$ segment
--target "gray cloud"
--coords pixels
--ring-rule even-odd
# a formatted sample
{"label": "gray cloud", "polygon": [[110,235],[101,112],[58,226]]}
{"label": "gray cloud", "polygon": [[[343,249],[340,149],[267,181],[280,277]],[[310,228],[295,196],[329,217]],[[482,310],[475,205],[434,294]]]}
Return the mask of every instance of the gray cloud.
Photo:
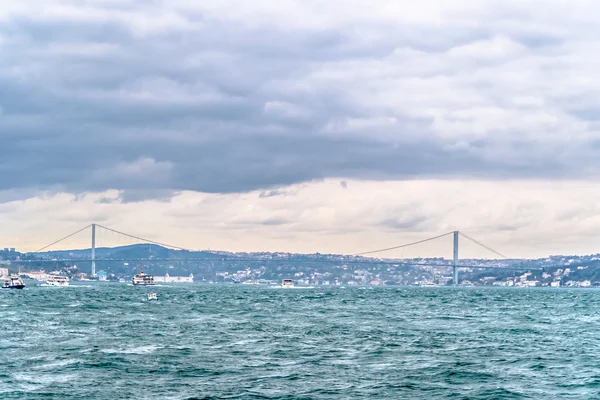
{"label": "gray cloud", "polygon": [[494,227],[495,229],[496,230],[501,232],[504,231],[517,231],[518,229],[518,227],[513,225],[502,224]]}
{"label": "gray cloud", "polygon": [[[209,10],[166,8],[162,25],[153,18],[158,11],[142,2],[130,2],[41,19],[26,11],[0,18],[0,52],[0,143],[2,150],[0,191],[33,188],[79,192],[113,189],[123,190],[119,201],[126,202],[150,198],[167,199],[176,191],[187,190],[226,193],[264,189],[265,198],[279,193],[271,188],[330,177],[372,179],[480,178],[484,179],[597,177],[598,141],[583,121],[597,119],[600,102],[581,91],[550,96],[545,74],[518,91],[509,83],[513,69],[538,71],[536,60],[571,52],[559,29],[525,29],[515,23],[532,17],[504,11],[509,23],[483,23],[479,26],[410,26],[383,20],[358,23],[352,31],[343,23],[312,27],[237,23]],[[544,106],[513,106],[516,95],[542,98]],[[486,49],[497,47],[496,54],[478,50],[478,42]],[[581,97],[576,107],[567,100]],[[372,39],[366,42],[357,31]],[[547,28],[559,22],[547,21]]]}
{"label": "gray cloud", "polygon": [[401,231],[418,231],[421,229],[420,225],[427,221],[427,217],[421,215],[415,217],[404,219],[395,219],[393,218],[382,221],[382,225],[391,229]]}
{"label": "gray cloud", "polygon": [[102,204],[116,204],[120,203],[119,198],[103,197],[97,201],[97,203]]}
{"label": "gray cloud", "polygon": [[119,195],[117,200],[121,203],[133,203],[145,200],[150,199],[161,201],[168,201],[178,193],[170,190],[123,190]]}
{"label": "gray cloud", "polygon": [[290,220],[285,218],[278,218],[274,217],[272,218],[268,218],[260,222],[263,225],[274,226],[285,225],[294,222]]}
{"label": "gray cloud", "polygon": [[268,191],[264,191],[259,194],[259,198],[266,198],[280,196],[285,196],[287,193],[285,191],[277,190],[272,190]]}

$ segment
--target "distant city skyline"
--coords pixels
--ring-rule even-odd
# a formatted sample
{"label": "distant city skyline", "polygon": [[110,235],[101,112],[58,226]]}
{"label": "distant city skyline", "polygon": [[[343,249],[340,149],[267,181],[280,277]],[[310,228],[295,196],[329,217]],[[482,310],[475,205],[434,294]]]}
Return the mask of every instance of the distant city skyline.
{"label": "distant city skyline", "polygon": [[[568,2],[389,1],[333,0],[328,2],[279,0],[201,2],[121,0],[83,3],[71,0],[0,1],[0,179],[0,246],[30,252],[83,226],[95,222],[187,248],[244,251],[324,252],[350,254],[408,242],[460,229],[512,257],[542,257],[552,254],[590,254],[600,252],[600,141],[597,53],[600,5],[583,0]],[[451,256],[450,239],[406,254],[398,250],[381,256]],[[461,257],[489,257],[493,255],[465,244]],[[85,238],[74,238],[74,246],[85,246]]]}

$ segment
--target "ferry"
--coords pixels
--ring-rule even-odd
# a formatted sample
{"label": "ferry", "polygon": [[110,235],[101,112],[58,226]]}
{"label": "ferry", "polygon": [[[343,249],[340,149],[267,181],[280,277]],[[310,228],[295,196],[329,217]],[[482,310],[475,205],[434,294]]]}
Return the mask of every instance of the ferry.
{"label": "ferry", "polygon": [[283,279],[281,286],[284,288],[291,288],[295,287],[295,283],[293,279]]}
{"label": "ferry", "polygon": [[69,278],[65,276],[54,275],[50,275],[46,280],[46,284],[49,286],[69,286]]}
{"label": "ferry", "polygon": [[132,280],[132,284],[135,285],[146,286],[155,285],[154,276],[143,273],[142,269],[140,264],[140,272],[133,277]]}
{"label": "ferry", "polygon": [[23,289],[25,286],[22,280],[19,276],[14,275],[7,278],[5,279],[2,288],[7,289]]}

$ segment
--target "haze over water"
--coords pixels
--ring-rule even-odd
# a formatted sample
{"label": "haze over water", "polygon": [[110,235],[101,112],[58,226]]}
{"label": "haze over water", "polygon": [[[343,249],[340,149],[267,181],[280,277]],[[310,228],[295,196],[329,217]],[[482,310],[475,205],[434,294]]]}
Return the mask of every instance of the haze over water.
{"label": "haze over water", "polygon": [[[600,369],[595,355],[600,345],[600,294],[598,290],[482,288],[322,288],[299,290],[241,286],[158,286],[151,289],[118,284],[95,284],[56,288],[29,285],[24,291],[0,290],[0,399],[184,399],[201,398],[355,399],[362,398],[453,399],[534,398],[588,399],[600,396]],[[145,302],[147,291],[158,292],[159,302]]]}

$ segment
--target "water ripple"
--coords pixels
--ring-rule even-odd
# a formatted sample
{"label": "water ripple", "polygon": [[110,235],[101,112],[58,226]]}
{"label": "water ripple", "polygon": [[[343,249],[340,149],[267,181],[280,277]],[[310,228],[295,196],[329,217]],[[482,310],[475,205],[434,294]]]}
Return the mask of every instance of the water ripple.
{"label": "water ripple", "polygon": [[0,317],[3,323],[0,338],[0,398],[5,399],[247,399],[433,399],[588,399],[600,396],[600,370],[595,356],[600,345],[600,291],[493,288],[370,288],[318,288],[306,290],[274,290],[270,288],[229,286],[164,286],[151,289],[159,294],[159,302],[145,302],[147,289],[115,284],[92,284],[61,288],[30,286],[25,291],[0,291]]}

